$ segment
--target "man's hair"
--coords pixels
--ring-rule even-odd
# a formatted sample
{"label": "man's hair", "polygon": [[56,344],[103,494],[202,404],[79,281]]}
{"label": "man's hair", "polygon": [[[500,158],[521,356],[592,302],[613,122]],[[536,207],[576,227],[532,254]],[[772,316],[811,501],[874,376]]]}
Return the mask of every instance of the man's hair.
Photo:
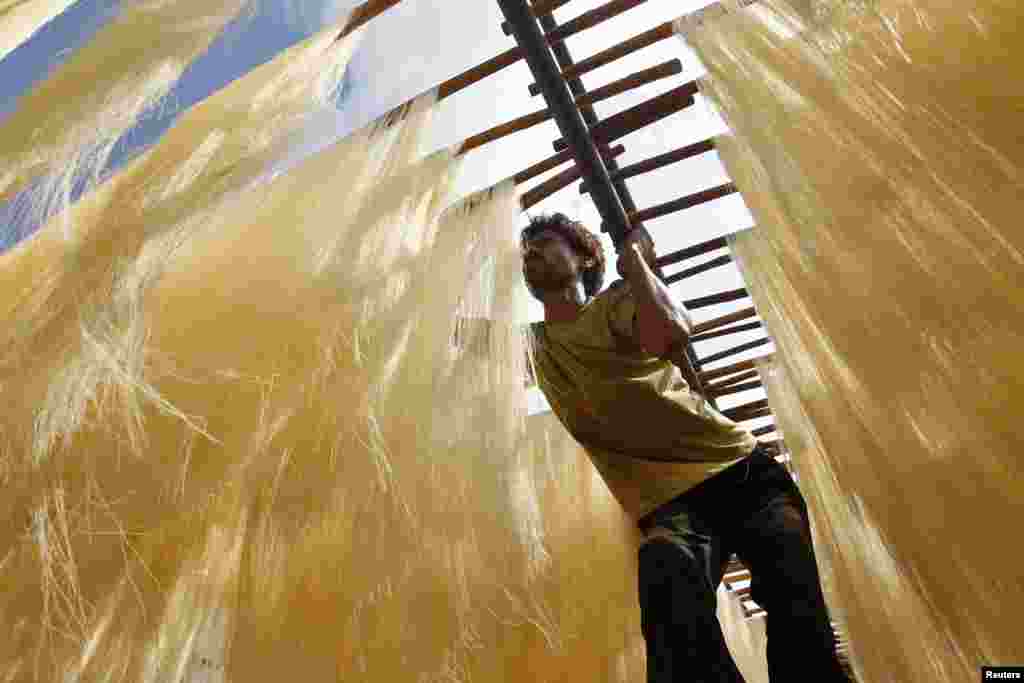
{"label": "man's hair", "polygon": [[579,256],[594,260],[591,267],[582,269],[582,282],[587,296],[593,296],[599,292],[603,283],[606,265],[604,251],[598,237],[579,222],[570,219],[562,213],[554,213],[531,218],[530,224],[521,232],[521,245],[525,249],[527,243],[545,230],[552,230],[566,239]]}

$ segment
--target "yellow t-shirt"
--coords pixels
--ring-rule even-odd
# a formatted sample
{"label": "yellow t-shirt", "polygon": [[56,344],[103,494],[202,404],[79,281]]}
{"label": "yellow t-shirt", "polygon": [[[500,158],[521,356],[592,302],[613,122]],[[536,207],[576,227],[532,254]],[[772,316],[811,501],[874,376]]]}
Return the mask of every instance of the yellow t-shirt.
{"label": "yellow t-shirt", "polygon": [[537,382],[557,417],[586,451],[613,494],[628,513],[637,519],[750,454],[756,446],[755,436],[720,413],[696,392],[692,392],[673,363],[649,355],[631,340],[635,303],[627,283],[618,283],[587,302],[576,321],[563,323],[543,322],[531,324]]}

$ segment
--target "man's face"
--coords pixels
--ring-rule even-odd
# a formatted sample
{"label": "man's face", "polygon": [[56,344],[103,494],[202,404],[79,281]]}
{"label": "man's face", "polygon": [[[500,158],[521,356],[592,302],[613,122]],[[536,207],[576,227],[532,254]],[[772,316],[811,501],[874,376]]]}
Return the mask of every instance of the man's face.
{"label": "man's face", "polygon": [[580,259],[566,238],[551,229],[539,233],[523,246],[523,273],[530,290],[536,294],[560,290],[575,283],[580,274]]}

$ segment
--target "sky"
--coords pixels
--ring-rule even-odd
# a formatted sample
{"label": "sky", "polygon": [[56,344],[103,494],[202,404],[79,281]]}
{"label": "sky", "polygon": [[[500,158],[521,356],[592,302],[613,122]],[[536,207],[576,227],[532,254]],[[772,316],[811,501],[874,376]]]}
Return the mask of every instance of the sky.
{"label": "sky", "polygon": [[[395,106],[514,45],[513,39],[501,33],[501,11],[494,0],[406,0],[369,23],[347,71],[345,94],[332,116],[322,117],[306,131],[306,154],[347,134]],[[206,52],[189,67],[158,112],[124,136],[111,159],[114,166],[164,133],[179,113],[232,80],[343,15],[356,0],[253,0],[249,12],[228,26]],[[119,0],[77,0],[0,61],[0,136],[5,115],[17,107],[17,98],[118,15]],[[542,97],[529,97],[530,72],[522,61],[441,103],[430,142],[434,149],[452,145],[491,126],[544,107]],[[561,136],[553,122],[547,122],[470,153],[465,160],[460,189],[467,192],[487,187],[552,154],[551,141]],[[702,68],[680,39],[670,38],[582,77],[589,90],[674,57],[683,59],[684,73],[602,102],[594,108],[601,119],[702,75]],[[737,194],[647,223],[661,254],[752,226],[752,219]],[[699,96],[696,105],[622,139],[626,151],[618,161],[622,166],[725,131],[725,126]],[[729,178],[713,151],[628,181],[637,206],[643,208],[726,182]],[[577,61],[658,24],[708,4],[707,0],[651,0],[566,42]],[[601,221],[588,197],[580,194],[575,183],[532,209],[530,213],[561,211],[596,229]],[[736,267],[727,266],[687,280],[671,288],[682,299],[744,286]],[[0,252],[32,228],[18,223],[17,203],[0,208]],[[602,4],[606,0],[573,0],[554,13],[560,23]],[[705,355],[761,336],[755,331],[698,346],[698,355]],[[750,305],[741,301],[692,312],[697,322]],[[530,310],[533,320],[543,316],[537,304]],[[614,253],[609,238],[602,236],[607,254]],[[766,352],[764,347],[729,362]]]}

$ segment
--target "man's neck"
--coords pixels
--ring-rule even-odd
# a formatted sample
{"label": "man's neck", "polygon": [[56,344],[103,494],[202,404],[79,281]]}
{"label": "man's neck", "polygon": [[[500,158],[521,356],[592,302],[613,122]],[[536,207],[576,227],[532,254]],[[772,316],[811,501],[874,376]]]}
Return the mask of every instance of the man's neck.
{"label": "man's neck", "polygon": [[557,323],[562,322],[572,322],[576,320],[587,300],[585,294],[577,287],[570,287],[555,293],[552,293],[544,298],[542,302],[544,307],[544,321]]}

